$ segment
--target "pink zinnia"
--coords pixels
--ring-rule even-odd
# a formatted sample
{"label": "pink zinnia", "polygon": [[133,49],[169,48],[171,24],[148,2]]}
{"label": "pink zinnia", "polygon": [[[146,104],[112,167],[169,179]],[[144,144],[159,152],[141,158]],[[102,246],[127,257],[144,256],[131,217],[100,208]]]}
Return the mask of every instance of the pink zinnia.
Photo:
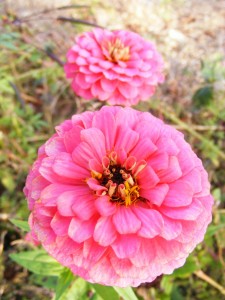
{"label": "pink zinnia", "polygon": [[84,33],[76,38],[76,43],[69,51],[67,55],[67,62],[65,66],[65,71],[68,78],[72,78],[72,87],[76,94],[86,99],[91,99],[96,98],[102,101],[107,101],[112,105],[118,104],[126,106],[135,105],[141,100],[145,101],[154,94],[157,84],[163,82],[164,78],[162,73],[163,63],[161,56],[156,50],[154,45],[150,42],[143,39],[142,37],[135,33],[123,30],[111,31],[100,29],[94,29],[93,31]]}
{"label": "pink zinnia", "polygon": [[207,227],[211,220],[211,213],[213,201],[207,175],[202,163],[183,138],[183,134],[150,114],[137,111],[130,108],[112,107],[103,107],[100,111],[82,113],[56,127],[56,132],[39,150],[38,157],[26,181],[25,191],[31,212],[30,223],[32,236],[37,238],[48,252],[62,264],[70,268],[72,272],[91,282],[124,287],[129,285],[136,286],[143,282],[151,282],[160,274],[170,274],[174,269],[183,265],[188,255],[203,238]]}

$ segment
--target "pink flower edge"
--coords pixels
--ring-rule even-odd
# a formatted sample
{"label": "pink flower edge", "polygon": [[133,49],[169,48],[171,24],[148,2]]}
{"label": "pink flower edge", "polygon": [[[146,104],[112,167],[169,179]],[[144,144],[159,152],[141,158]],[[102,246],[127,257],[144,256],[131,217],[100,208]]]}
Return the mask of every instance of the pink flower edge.
{"label": "pink flower edge", "polygon": [[211,221],[213,199],[210,193],[210,187],[207,174],[200,160],[183,138],[183,134],[148,113],[140,112],[130,108],[112,107],[103,107],[100,111],[82,113],[56,127],[56,132],[39,150],[38,157],[28,176],[24,190],[31,211],[30,224],[32,236],[41,242],[46,251],[75,274],[90,282],[123,287],[130,286],[137,286],[144,282],[150,282],[162,274],[171,274],[175,268],[182,266],[188,256],[203,239],[208,225]]}
{"label": "pink flower edge", "polygon": [[67,77],[72,80],[71,86],[76,94],[87,100],[94,99],[105,101],[112,105],[118,105],[129,106],[137,104],[140,101],[147,101],[155,92],[156,86],[164,81],[163,68],[163,61],[161,56],[157,51],[153,43],[147,41],[137,34],[133,32],[121,30],[111,31],[103,29],[95,29],[90,32],[85,32],[76,38],[76,42],[67,53],[67,62],[64,68]]}

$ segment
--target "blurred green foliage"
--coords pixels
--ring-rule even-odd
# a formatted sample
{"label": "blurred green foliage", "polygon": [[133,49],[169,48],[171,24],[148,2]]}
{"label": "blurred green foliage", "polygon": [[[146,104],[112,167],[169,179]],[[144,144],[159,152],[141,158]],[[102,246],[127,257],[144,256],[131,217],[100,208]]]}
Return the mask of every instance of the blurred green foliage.
{"label": "blurred green foliage", "polygon": [[[36,157],[38,148],[52,134],[54,125],[78,111],[83,111],[87,108],[94,109],[96,104],[89,103],[80,105],[79,101],[68,88],[68,84],[64,76],[62,67],[48,56],[45,50],[51,47],[51,51],[55,51],[55,45],[46,42],[42,50],[24,40],[23,35],[13,27],[6,26],[6,31],[0,35],[0,45],[3,49],[0,53],[0,163],[0,189],[1,193],[0,212],[1,219],[0,226],[2,243],[4,247],[3,255],[0,259],[0,283],[4,300],[24,299],[40,299],[71,300],[134,299],[163,300],[224,299],[225,267],[224,256],[225,246],[225,156],[224,152],[225,136],[225,92],[223,84],[225,77],[224,57],[219,55],[202,62],[201,70],[202,74],[202,85],[197,89],[192,98],[192,102],[186,108],[180,104],[169,107],[162,104],[162,100],[157,100],[139,105],[137,109],[153,111],[155,115],[162,116],[173,125],[184,131],[186,138],[191,144],[202,159],[208,171],[212,185],[212,192],[215,198],[215,206],[213,214],[213,223],[209,226],[204,242],[200,244],[187,260],[184,266],[170,275],[166,275],[149,285],[144,285],[134,290],[135,294],[129,289],[125,290],[89,284],[82,279],[74,277],[69,270],[61,266],[46,254],[43,250],[35,249],[23,240],[27,224],[22,221],[27,219],[28,215],[27,205],[22,191],[28,171]],[[32,290],[25,290],[26,285],[30,285]]]}

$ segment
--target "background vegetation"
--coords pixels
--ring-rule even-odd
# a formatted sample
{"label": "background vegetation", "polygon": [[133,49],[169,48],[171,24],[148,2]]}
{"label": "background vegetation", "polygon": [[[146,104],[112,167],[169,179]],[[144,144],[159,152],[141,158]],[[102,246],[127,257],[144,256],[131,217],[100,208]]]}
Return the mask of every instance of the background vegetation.
{"label": "background vegetation", "polygon": [[[55,299],[98,299],[135,299],[133,294],[126,295],[120,290],[105,290],[98,286],[92,286],[81,279],[75,278],[43,252],[29,252],[25,256],[22,252],[33,248],[25,239],[26,223],[10,222],[13,218],[26,220],[29,213],[22,190],[30,166],[35,159],[38,147],[50,137],[56,124],[76,113],[99,108],[101,104],[96,101],[84,102],[73,94],[65,77],[62,66],[68,49],[72,44],[75,35],[90,28],[91,24],[97,24],[110,29],[129,29],[137,32],[156,43],[166,62],[166,82],[159,87],[156,95],[148,102],[140,104],[135,108],[150,111],[185,133],[185,137],[202,159],[209,175],[215,200],[212,223],[209,227],[205,239],[189,257],[185,266],[175,271],[172,275],[160,277],[150,284],[144,284],[134,290],[138,299],[150,300],[225,299],[225,184],[225,51],[225,14],[224,1],[204,1],[204,8],[201,0],[191,1],[143,1],[94,1],[80,1],[81,6],[71,0],[72,6],[63,6],[64,0],[59,8],[39,6],[34,8],[8,5],[1,1],[0,64],[0,241],[0,298],[5,300],[52,299],[57,285],[57,295]],[[37,254],[39,260],[32,262]]]}

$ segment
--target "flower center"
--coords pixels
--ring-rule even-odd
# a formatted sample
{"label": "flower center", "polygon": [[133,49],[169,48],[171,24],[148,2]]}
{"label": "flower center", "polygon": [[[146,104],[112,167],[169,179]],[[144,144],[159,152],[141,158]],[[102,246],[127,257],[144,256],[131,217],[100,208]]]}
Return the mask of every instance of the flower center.
{"label": "flower center", "polygon": [[122,166],[117,163],[117,156],[115,152],[111,152],[108,156],[103,158],[103,170],[104,170],[102,174],[92,170],[92,177],[98,180],[99,184],[105,188],[101,195],[105,195],[108,194],[111,202],[116,203],[122,205],[129,206],[135,203],[140,200],[144,200],[140,196],[139,191],[139,187],[137,183],[136,177],[139,172],[142,171],[145,166],[145,161],[138,165],[136,165],[136,160],[127,159],[127,165],[126,163]]}
{"label": "flower center", "polygon": [[123,43],[122,43],[120,39],[117,39],[113,42],[109,41],[106,43],[106,47],[103,47],[105,51],[104,50],[106,59],[112,62],[124,61],[128,61],[130,57],[130,51],[129,47],[125,47]]}

